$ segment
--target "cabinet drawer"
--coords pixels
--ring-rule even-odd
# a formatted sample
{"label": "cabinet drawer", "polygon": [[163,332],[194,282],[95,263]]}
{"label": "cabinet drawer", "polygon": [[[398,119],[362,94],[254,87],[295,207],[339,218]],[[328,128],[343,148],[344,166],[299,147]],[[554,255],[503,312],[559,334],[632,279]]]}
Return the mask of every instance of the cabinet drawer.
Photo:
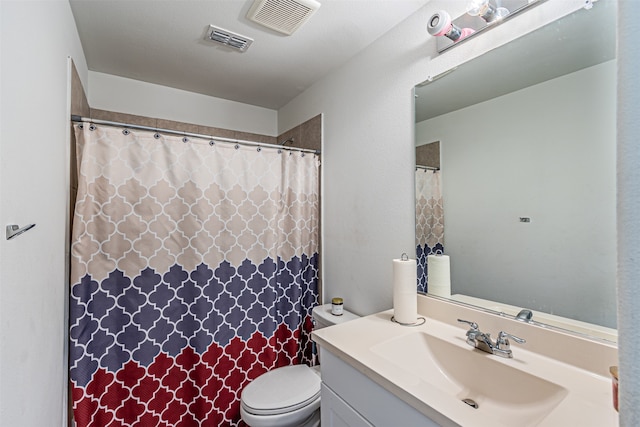
{"label": "cabinet drawer", "polygon": [[321,385],[321,425],[324,427],[375,427],[370,423],[351,407],[343,400],[324,384]]}

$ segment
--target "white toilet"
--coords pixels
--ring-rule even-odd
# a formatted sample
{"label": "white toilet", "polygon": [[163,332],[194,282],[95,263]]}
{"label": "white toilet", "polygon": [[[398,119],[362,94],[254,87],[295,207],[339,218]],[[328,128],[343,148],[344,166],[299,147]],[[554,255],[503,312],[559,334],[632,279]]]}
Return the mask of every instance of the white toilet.
{"label": "white toilet", "polygon": [[[276,368],[258,377],[245,387],[241,396],[241,419],[251,427],[318,427],[320,423],[320,373],[319,366],[310,367],[302,364]],[[331,304],[326,304],[313,308],[312,315],[317,329],[341,323],[360,317],[343,309],[342,316],[331,315]]]}

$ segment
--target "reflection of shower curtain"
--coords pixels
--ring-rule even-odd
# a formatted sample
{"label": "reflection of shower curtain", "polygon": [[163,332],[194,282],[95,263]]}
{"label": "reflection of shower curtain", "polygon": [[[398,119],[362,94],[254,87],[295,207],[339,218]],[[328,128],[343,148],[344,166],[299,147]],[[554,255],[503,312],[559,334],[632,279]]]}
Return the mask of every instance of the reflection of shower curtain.
{"label": "reflection of shower curtain", "polygon": [[418,291],[427,292],[427,255],[444,253],[444,217],[439,170],[426,170],[422,168],[416,168],[415,177],[416,187],[416,252],[418,268]]}
{"label": "reflection of shower curtain", "polygon": [[239,425],[239,400],[242,387],[265,371],[283,365],[307,362],[310,357],[311,308],[317,303],[318,259],[318,158],[311,154],[218,143],[211,146],[207,141],[165,136],[143,131],[127,131],[103,125],[94,130],[86,125],[76,127],[80,165],[79,187],[73,230],[70,317],[70,373],[75,422],[80,426],[216,426]]}

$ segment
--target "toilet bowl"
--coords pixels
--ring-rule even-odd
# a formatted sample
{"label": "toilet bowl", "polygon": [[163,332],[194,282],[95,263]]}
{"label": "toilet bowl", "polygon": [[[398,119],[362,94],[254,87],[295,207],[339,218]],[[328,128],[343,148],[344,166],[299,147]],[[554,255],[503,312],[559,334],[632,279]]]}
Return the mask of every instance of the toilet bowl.
{"label": "toilet bowl", "polygon": [[[292,365],[274,369],[258,377],[242,390],[240,411],[242,420],[251,427],[318,427],[320,423],[320,388],[321,380],[319,366],[310,367],[306,365]],[[331,315],[331,304],[325,304],[314,308],[312,313],[314,321],[314,328],[318,329],[358,318],[355,314],[345,311],[339,316]]]}

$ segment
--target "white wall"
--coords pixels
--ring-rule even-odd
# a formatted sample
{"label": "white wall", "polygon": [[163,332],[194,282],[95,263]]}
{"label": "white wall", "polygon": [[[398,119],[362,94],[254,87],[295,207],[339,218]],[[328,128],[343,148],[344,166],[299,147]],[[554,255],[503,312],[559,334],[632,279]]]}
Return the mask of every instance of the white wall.
{"label": "white wall", "polygon": [[265,108],[158,85],[97,72],[89,71],[89,105],[93,108],[195,124],[277,137],[277,111]]}
{"label": "white wall", "polygon": [[[0,2],[1,27],[1,68],[0,223],[3,233],[0,243],[0,426],[38,427],[66,425],[67,370],[66,361],[67,346],[65,260],[68,177],[68,55],[73,58],[83,81],[87,82],[87,68],[68,1],[4,1]],[[4,227],[12,223],[18,224],[37,223],[35,228],[11,241],[4,239]]]}
{"label": "white wall", "polygon": [[345,308],[360,314],[367,314],[392,307],[392,258],[398,258],[404,252],[415,255],[414,232],[414,187],[413,86],[458,64],[547,23],[582,6],[582,1],[551,0],[437,57],[434,40],[426,32],[426,21],[436,10],[446,9],[454,16],[464,13],[465,1],[434,0],[374,43],[344,66],[327,76],[281,109],[278,116],[279,129],[287,129],[319,113],[323,113],[323,282],[325,300],[338,295],[345,297]]}
{"label": "white wall", "polygon": [[[611,61],[419,123],[416,127],[416,141],[440,141],[445,215],[445,250],[452,260],[451,271],[453,292],[525,307],[616,328],[615,272],[616,268],[615,154],[616,62]],[[531,223],[519,223],[519,217],[531,217]],[[496,128],[487,125],[493,122]]]}

